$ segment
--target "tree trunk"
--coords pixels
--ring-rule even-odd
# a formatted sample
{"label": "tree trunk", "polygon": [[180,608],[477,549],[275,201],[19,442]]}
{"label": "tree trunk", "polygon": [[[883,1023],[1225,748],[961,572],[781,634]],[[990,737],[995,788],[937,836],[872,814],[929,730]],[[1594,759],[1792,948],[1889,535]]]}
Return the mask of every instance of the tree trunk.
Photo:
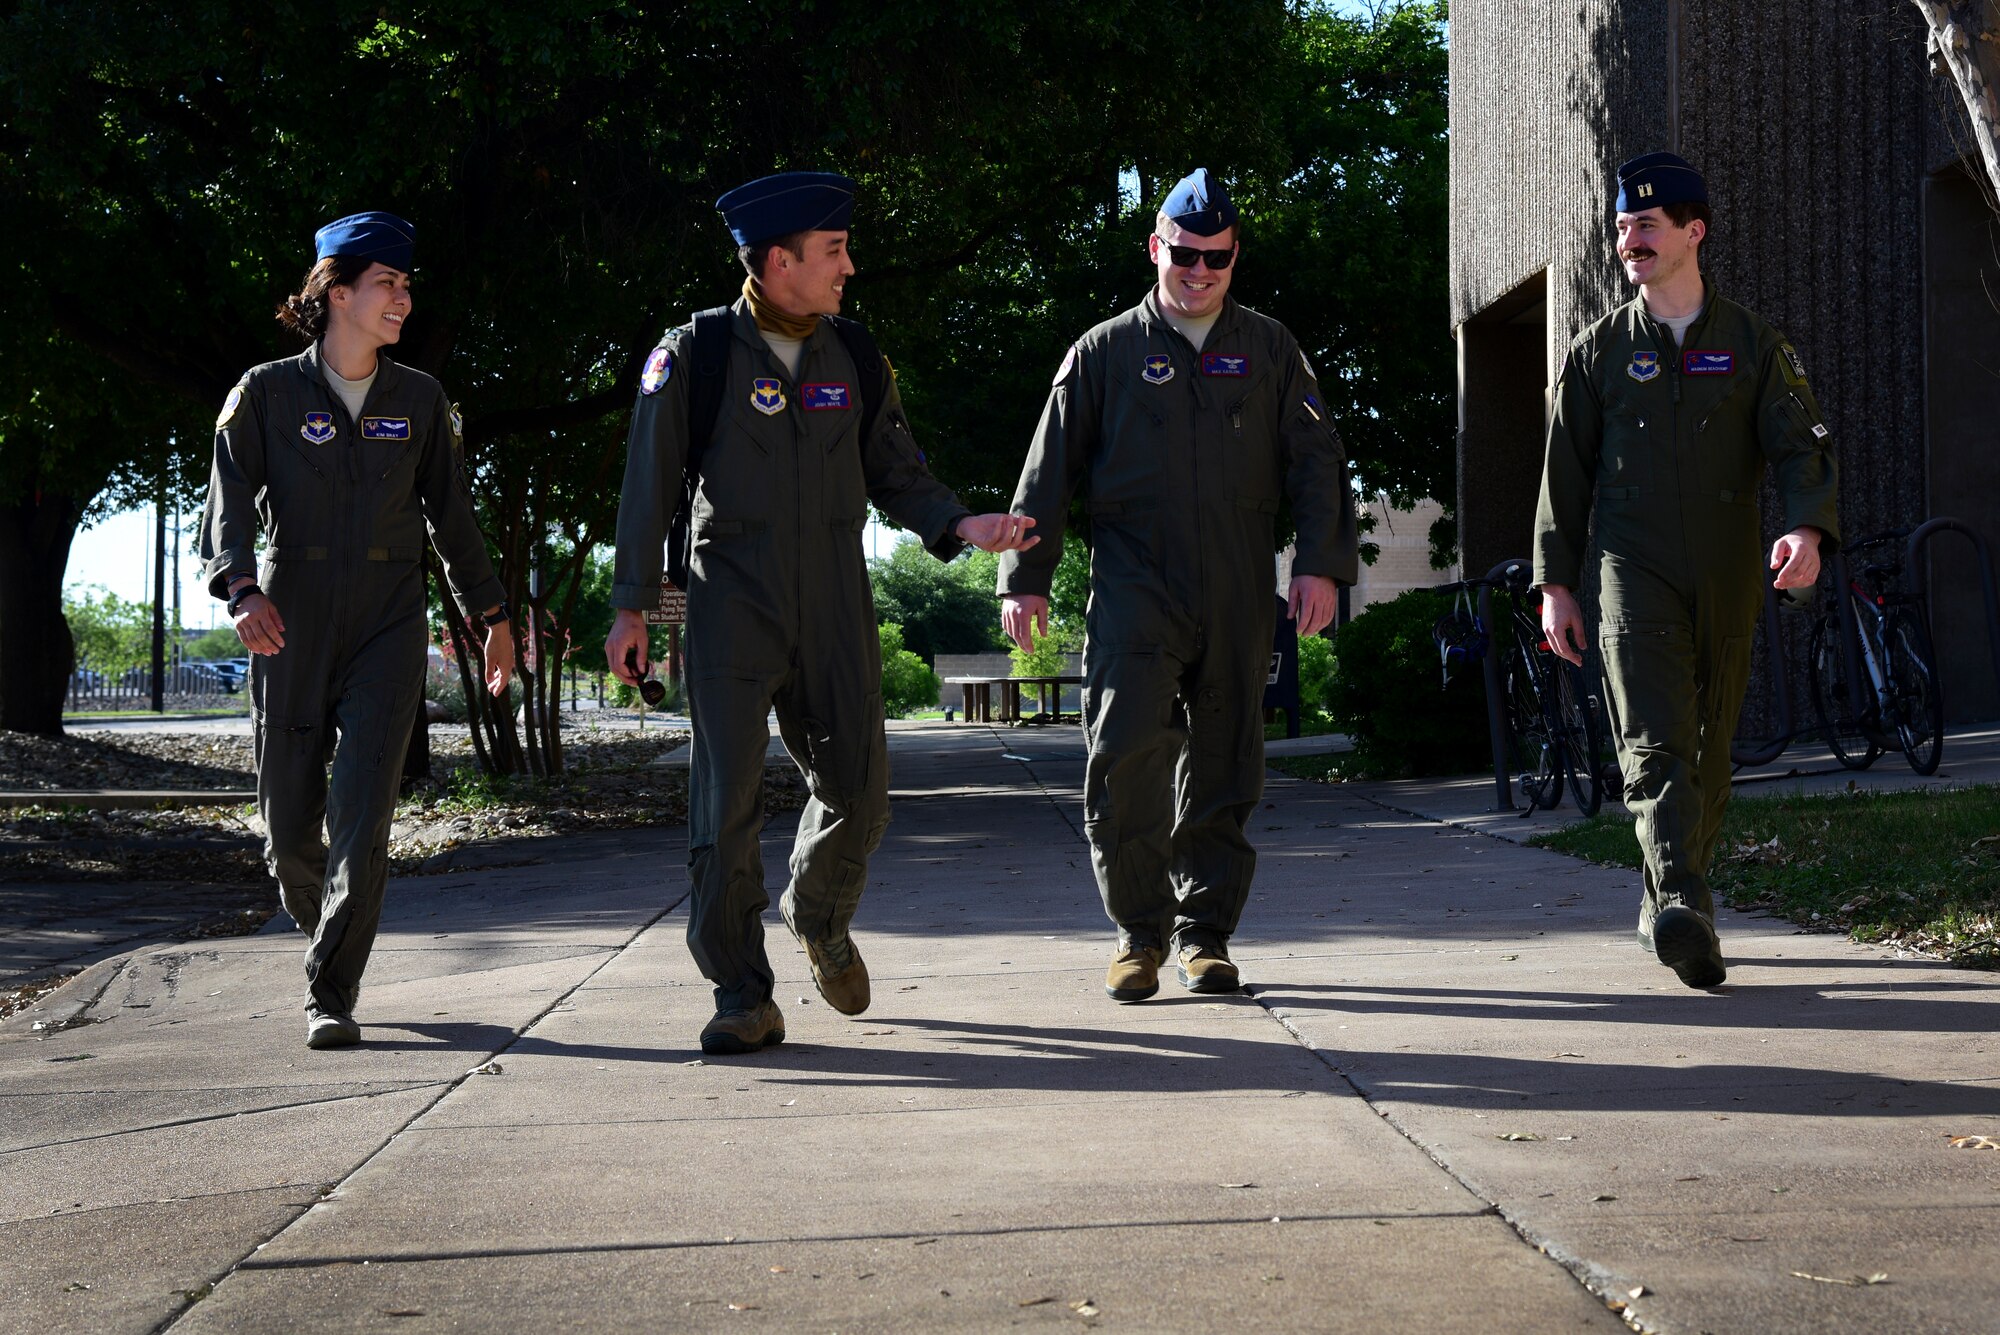
{"label": "tree trunk", "polygon": [[62,609],[62,584],[70,549],[85,502],[72,496],[32,492],[0,507],[0,729],[61,737],[63,704],[74,662],[74,642]]}
{"label": "tree trunk", "polygon": [[1929,47],[1934,70],[1950,78],[1964,102],[1977,150],[1986,171],[1989,201],[2000,207],[2000,0],[1913,0],[1930,26]]}

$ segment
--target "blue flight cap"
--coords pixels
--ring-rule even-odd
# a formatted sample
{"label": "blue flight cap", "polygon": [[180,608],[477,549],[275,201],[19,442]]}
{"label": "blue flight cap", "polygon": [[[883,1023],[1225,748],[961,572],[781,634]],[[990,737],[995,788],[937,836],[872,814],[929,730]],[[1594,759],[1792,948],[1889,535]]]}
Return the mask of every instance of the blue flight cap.
{"label": "blue flight cap", "polygon": [[1214,236],[1237,222],[1238,213],[1225,188],[1206,168],[1197,168],[1171,189],[1161,210],[1172,221],[1186,231],[1203,236]]}
{"label": "blue flight cap", "polygon": [[715,206],[723,214],[725,225],[739,246],[812,230],[841,231],[848,230],[856,185],[853,180],[840,174],[817,172],[786,172],[759,178],[731,190],[716,201]]}
{"label": "blue flight cap", "polygon": [[1708,196],[1703,175],[1682,157],[1668,152],[1655,152],[1636,157],[1620,165],[1616,172],[1619,187],[1614,204],[1614,212],[1634,213],[1678,203],[1708,203]]}
{"label": "blue flight cap", "polygon": [[404,273],[413,272],[414,228],[408,221],[387,212],[364,212],[333,221],[320,228],[315,235],[318,260],[336,256],[356,256],[379,262]]}

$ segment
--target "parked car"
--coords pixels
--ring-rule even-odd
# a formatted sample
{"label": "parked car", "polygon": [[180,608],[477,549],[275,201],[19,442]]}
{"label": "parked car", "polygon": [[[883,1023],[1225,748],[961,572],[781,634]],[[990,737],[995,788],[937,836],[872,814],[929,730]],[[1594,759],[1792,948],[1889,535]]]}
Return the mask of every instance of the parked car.
{"label": "parked car", "polygon": [[246,657],[218,661],[212,665],[219,676],[224,690],[228,693],[236,693],[241,690],[247,678],[250,660]]}

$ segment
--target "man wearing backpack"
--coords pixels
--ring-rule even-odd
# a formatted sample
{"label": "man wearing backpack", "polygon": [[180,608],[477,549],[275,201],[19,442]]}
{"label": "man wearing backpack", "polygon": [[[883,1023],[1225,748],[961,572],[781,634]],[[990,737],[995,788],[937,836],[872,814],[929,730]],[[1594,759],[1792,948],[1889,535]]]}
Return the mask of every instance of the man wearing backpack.
{"label": "man wearing backpack", "polygon": [[815,986],[834,1009],[855,1016],[869,1005],[868,972],[849,934],[867,866],[889,820],[879,641],[861,537],[871,502],[947,561],[969,544],[994,552],[1033,546],[1032,519],[1004,514],[973,515],[928,471],[900,405],[891,369],[861,325],[837,319],[846,281],[857,272],[846,250],[855,183],[835,174],[790,172],[751,181],[716,201],[748,274],[739,300],[669,332],[646,360],[630,430],[616,541],[614,621],[605,652],[618,678],[636,685],[649,666],[644,611],[659,603],[664,550],[677,508],[686,507],[686,568],[689,697],[694,726],[690,772],[690,951],[715,988],[716,1013],[700,1037],[706,1054],[753,1052],[785,1038],[760,918],[769,902],[759,850],[768,714],[775,708],[785,746],[808,780],[811,797],[800,817],[781,914],[806,951]]}

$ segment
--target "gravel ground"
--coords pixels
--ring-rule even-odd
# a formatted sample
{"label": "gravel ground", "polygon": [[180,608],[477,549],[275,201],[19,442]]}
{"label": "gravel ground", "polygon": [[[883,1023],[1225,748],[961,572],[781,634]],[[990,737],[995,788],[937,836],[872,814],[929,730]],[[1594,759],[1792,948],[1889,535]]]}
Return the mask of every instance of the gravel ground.
{"label": "gravel ground", "polygon": [[[127,883],[144,883],[149,908],[175,920],[162,926],[163,937],[255,931],[275,910],[275,891],[262,861],[262,825],[251,806],[102,811],[29,807],[0,808],[0,911],[9,919],[58,922],[84,884],[93,887],[93,902]],[[574,832],[686,822],[687,770],[653,763],[688,741],[684,730],[581,726],[564,730],[566,773],[553,779],[482,775],[476,767],[468,728],[436,724],[431,728],[432,780],[412,786],[398,806],[389,849],[392,875],[410,875],[545,857],[519,841]],[[0,790],[36,792],[75,788],[201,790],[255,788],[249,736],[136,731],[49,739],[0,732]],[[787,764],[766,769],[766,811],[773,813],[803,807],[807,792],[797,771]]]}

